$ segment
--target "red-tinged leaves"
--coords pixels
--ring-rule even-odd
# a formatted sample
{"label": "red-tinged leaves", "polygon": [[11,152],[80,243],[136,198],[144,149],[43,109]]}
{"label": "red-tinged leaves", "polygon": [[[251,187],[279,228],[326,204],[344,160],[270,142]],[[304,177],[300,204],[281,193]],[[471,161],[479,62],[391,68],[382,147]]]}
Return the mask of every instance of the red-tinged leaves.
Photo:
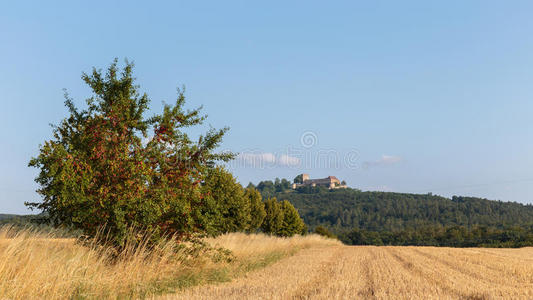
{"label": "red-tinged leaves", "polygon": [[[144,228],[154,228],[159,233],[178,234],[183,237],[190,236],[192,228],[199,228],[198,224],[206,224],[211,221],[201,217],[200,207],[204,207],[205,195],[199,192],[207,170],[206,157],[213,161],[224,160],[212,152],[213,148],[205,145],[216,145],[222,136],[200,145],[193,143],[180,129],[183,124],[201,124],[197,113],[189,114],[183,113],[183,93],[179,96],[175,106],[166,106],[163,113],[148,121],[141,116],[147,107],[148,98],[137,96],[137,88],[133,83],[131,71],[124,71],[122,77],[118,77],[115,62],[108,71],[108,78],[97,71],[90,76],[84,75],[84,80],[93,90],[96,96],[88,110],[71,112],[71,116],[61,123],[55,133],[56,139],[46,142],[37,158],[33,159],[30,164],[42,170],[36,180],[41,186],[40,193],[43,197],[43,202],[32,206],[47,212],[60,224],[72,225],[81,229],[87,234],[94,235],[99,226],[106,226],[117,244],[121,244],[125,236],[125,228],[135,225]],[[155,137],[146,146],[140,142],[140,138],[147,135],[151,127],[154,131]],[[126,97],[117,95],[131,95]]]}

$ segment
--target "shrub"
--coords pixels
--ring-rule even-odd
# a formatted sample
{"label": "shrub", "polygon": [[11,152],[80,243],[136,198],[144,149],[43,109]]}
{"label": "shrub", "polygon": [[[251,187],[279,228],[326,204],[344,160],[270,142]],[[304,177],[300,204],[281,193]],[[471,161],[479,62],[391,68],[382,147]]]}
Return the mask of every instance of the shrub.
{"label": "shrub", "polygon": [[278,202],[276,198],[270,198],[264,202],[266,216],[261,227],[262,231],[269,234],[274,234],[274,235],[290,237],[296,234],[303,234],[306,229],[306,225],[300,217],[297,211],[289,201]]}
{"label": "shrub", "polygon": [[315,228],[314,233],[330,238],[336,239],[337,237],[326,228],[320,225]]}
{"label": "shrub", "polygon": [[212,203],[206,214],[212,222],[212,230],[209,232],[215,235],[218,234],[231,232],[244,231],[249,229],[251,220],[251,210],[249,197],[245,193],[241,185],[236,180],[233,175],[221,167],[216,167],[209,170],[202,189],[209,199],[207,203]]}
{"label": "shrub", "polygon": [[283,212],[279,203],[276,198],[268,198],[264,203],[266,215],[263,222],[261,226],[261,230],[265,233],[270,234],[277,234],[281,228],[283,224]]}
{"label": "shrub", "polygon": [[278,230],[277,235],[282,236],[290,237],[296,234],[301,234],[305,226],[304,222],[300,217],[297,211],[289,201],[285,200],[280,203],[283,218],[282,227]]}
{"label": "shrub", "polygon": [[262,201],[261,195],[254,187],[250,187],[245,189],[244,197],[248,199],[250,206],[250,222],[249,226],[248,231],[253,232],[257,230],[261,225],[266,217],[266,213],[264,205]]}

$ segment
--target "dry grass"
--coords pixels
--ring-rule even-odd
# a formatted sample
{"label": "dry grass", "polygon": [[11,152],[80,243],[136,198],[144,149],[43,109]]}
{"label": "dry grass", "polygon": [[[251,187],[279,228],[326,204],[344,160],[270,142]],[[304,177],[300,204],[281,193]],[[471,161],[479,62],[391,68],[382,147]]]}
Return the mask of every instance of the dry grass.
{"label": "dry grass", "polygon": [[113,261],[111,251],[94,246],[84,246],[73,239],[57,238],[55,233],[45,233],[32,230],[15,230],[9,227],[0,228],[0,299],[26,299],[35,298],[54,299],[77,298],[135,298],[175,291],[180,288],[213,282],[228,281],[251,270],[263,267],[293,253],[297,250],[313,245],[328,244],[337,243],[314,236],[285,239],[258,235],[231,234],[208,240],[209,243],[232,250],[235,258],[232,262],[214,262],[204,256],[192,260],[185,252],[177,253],[173,250],[171,241],[155,249],[149,250],[145,247],[130,247]]}
{"label": "dry grass", "polygon": [[231,250],[234,255],[239,258],[250,258],[256,256],[263,256],[272,253],[281,253],[290,254],[302,248],[308,248],[312,246],[327,246],[342,245],[338,240],[328,239],[318,235],[299,236],[295,236],[291,238],[283,238],[259,234],[250,235],[242,233],[232,233],[212,239],[205,239],[209,244]]}
{"label": "dry grass", "polygon": [[245,276],[226,284],[198,286],[173,295],[166,295],[167,299],[533,299],[533,248],[511,249],[489,249],[471,248],[467,249],[424,247],[371,247],[329,246],[327,247],[314,247],[303,250],[266,268],[252,272]]}
{"label": "dry grass", "polygon": [[206,240],[210,245],[231,249],[233,262],[214,262],[204,257],[192,259],[184,252],[175,254],[168,243],[150,251],[143,247],[131,248],[113,261],[108,250],[79,244],[73,239],[55,238],[54,234],[31,231],[17,231],[4,227],[0,232],[0,299],[27,299],[38,298],[49,299],[80,298],[138,298],[158,296],[170,299],[406,299],[533,299],[533,248],[509,249],[410,247],[357,247],[343,246],[339,242],[315,236],[297,237],[285,239],[260,235],[232,234]]}

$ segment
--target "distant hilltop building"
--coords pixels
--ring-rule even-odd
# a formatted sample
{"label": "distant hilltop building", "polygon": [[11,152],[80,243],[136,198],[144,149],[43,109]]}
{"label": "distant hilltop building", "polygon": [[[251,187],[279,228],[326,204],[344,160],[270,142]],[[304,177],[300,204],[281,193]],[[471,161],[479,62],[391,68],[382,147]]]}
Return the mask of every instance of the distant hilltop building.
{"label": "distant hilltop building", "polygon": [[294,189],[304,186],[310,186],[314,187],[317,186],[321,186],[326,187],[330,189],[342,188],[346,188],[346,182],[342,181],[342,182],[334,176],[328,176],[327,178],[317,179],[310,179],[308,174],[299,174],[294,180],[292,187]]}

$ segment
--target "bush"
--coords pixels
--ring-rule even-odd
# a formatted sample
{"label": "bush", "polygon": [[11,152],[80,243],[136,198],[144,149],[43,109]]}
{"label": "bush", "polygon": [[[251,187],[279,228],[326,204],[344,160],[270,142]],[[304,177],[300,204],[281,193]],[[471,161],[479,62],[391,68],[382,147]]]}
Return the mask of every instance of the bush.
{"label": "bush", "polygon": [[248,200],[250,204],[250,222],[248,230],[249,232],[253,232],[257,231],[260,227],[264,220],[266,216],[265,206],[263,204],[261,195],[254,187],[246,188],[244,195]]}
{"label": "bush", "polygon": [[208,218],[212,223],[212,230],[209,232],[215,235],[223,233],[242,231],[249,230],[251,221],[251,209],[250,198],[245,193],[241,185],[235,179],[232,174],[221,167],[215,167],[209,171],[202,189],[209,199],[210,206],[206,214],[210,217]]}
{"label": "bush", "polygon": [[314,233],[330,238],[336,239],[337,237],[326,228],[320,225],[315,228]]}
{"label": "bush", "polygon": [[279,203],[276,198],[268,198],[264,203],[266,215],[263,222],[261,226],[261,230],[265,233],[270,234],[277,234],[281,228],[283,224],[283,212]]}
{"label": "bush", "polygon": [[264,202],[266,216],[261,227],[263,232],[270,234],[289,237],[298,234],[304,233],[306,227],[304,222],[300,217],[296,209],[288,201],[278,202],[276,198],[270,198]]}
{"label": "bush", "polygon": [[305,226],[304,222],[300,217],[297,211],[291,203],[285,200],[280,203],[283,216],[283,220],[281,228],[278,230],[277,235],[282,236],[290,237],[296,234],[301,234]]}

